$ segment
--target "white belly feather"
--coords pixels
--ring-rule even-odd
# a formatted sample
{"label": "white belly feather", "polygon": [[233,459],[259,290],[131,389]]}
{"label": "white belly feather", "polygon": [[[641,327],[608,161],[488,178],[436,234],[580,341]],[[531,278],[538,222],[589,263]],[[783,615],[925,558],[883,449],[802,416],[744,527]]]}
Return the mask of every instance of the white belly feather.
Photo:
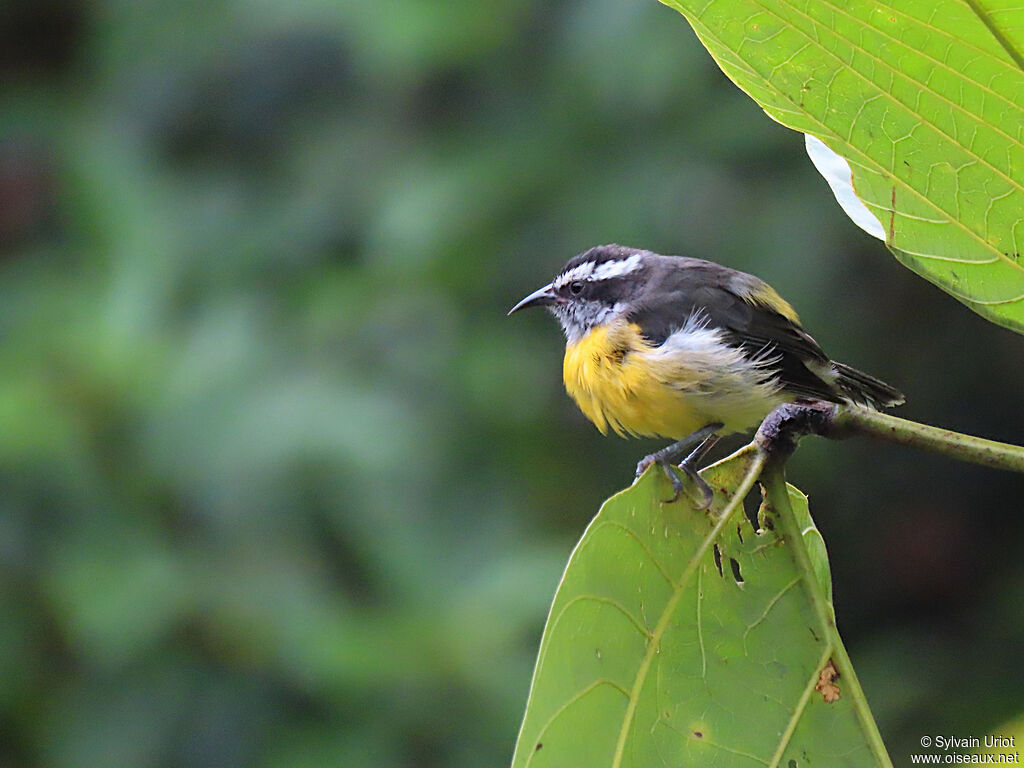
{"label": "white belly feather", "polygon": [[670,335],[662,345],[639,352],[652,372],[663,382],[679,391],[694,411],[710,421],[718,421],[724,424],[723,432],[740,432],[753,427],[784,400],[778,380],[767,369],[773,358],[770,350],[753,358],[747,357],[741,350],[726,343],[721,329],[710,327],[698,316],[693,316],[681,328]]}

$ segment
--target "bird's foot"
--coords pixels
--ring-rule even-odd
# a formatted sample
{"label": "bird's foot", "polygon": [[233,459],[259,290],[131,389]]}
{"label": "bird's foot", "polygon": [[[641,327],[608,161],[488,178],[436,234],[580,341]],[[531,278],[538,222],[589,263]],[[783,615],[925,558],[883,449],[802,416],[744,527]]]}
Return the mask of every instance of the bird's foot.
{"label": "bird's foot", "polygon": [[[685,486],[683,481],[675,470],[676,465],[669,461],[657,458],[653,454],[645,457],[638,463],[636,477],[639,478],[653,463],[660,467],[671,484],[673,489],[673,495],[669,498],[664,500],[665,503],[673,503],[678,500],[685,490]],[[685,461],[677,465],[701,494],[701,502],[696,504],[696,508],[703,510],[709,507],[713,499],[713,491],[706,481],[700,477],[693,463]]]}
{"label": "bird's foot", "polygon": [[715,423],[707,426],[678,442],[645,457],[638,462],[636,472],[637,479],[652,465],[659,465],[672,485],[674,495],[665,503],[675,503],[684,492],[684,483],[674,469],[675,463],[684,452],[697,441],[697,446],[678,466],[693,483],[701,494],[701,503],[696,505],[698,509],[707,509],[712,502],[713,492],[709,485],[701,478],[696,469],[696,464],[704,454],[718,439],[714,433],[723,425]]}
{"label": "bird's foot", "polygon": [[[709,508],[713,500],[713,491],[708,483],[699,475],[695,466],[696,462],[690,462],[688,458],[686,461],[682,462],[679,466],[696,487],[701,495],[701,502],[695,506],[700,510],[705,510]],[[680,492],[676,491],[673,500],[674,502],[678,497]],[[672,474],[678,479],[678,475],[674,472]]]}

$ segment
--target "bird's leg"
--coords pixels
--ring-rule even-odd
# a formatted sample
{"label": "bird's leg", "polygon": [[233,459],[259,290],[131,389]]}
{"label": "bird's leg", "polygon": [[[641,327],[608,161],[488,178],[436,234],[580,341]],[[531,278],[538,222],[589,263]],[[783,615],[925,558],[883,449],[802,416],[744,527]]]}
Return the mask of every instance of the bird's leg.
{"label": "bird's leg", "polygon": [[[706,508],[710,502],[711,490],[691,466],[702,455],[705,444],[723,425],[719,423],[711,423],[674,443],[641,459],[637,466],[635,477],[639,478],[647,468],[653,464],[660,465],[673,486],[674,495],[667,503],[675,502],[683,492],[683,482],[672,468],[696,443],[697,446],[680,465],[687,476],[693,479],[702,492],[707,502],[702,508]],[[707,448],[714,443],[707,443]]]}
{"label": "bird's leg", "polygon": [[[722,428],[723,424],[715,422],[707,425],[676,442],[645,457],[638,463],[636,474],[638,478],[651,464],[668,465],[674,465],[685,455],[687,461],[699,459],[704,442]],[[687,455],[688,451],[697,444],[698,448]]]}

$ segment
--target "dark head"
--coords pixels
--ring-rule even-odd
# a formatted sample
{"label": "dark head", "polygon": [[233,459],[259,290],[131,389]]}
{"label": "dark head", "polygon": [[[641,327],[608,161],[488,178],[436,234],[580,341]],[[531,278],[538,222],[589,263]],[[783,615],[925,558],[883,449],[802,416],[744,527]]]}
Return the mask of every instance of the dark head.
{"label": "dark head", "polygon": [[629,313],[631,307],[630,298],[637,296],[639,286],[645,284],[649,267],[646,257],[654,257],[650,252],[613,244],[593,247],[569,260],[552,282],[526,297],[510,310],[509,314],[530,306],[545,306],[559,319],[569,343],[577,341],[594,327]]}

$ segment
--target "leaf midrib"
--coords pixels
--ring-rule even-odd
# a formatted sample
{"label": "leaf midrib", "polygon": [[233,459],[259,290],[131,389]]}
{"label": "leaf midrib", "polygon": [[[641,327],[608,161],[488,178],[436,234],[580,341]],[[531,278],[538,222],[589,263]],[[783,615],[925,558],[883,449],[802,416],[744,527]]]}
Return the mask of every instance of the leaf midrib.
{"label": "leaf midrib", "polygon": [[624,753],[626,741],[630,732],[641,692],[654,657],[659,649],[662,636],[666,630],[689,581],[697,571],[702,560],[729,522],[740,503],[751,489],[759,476],[764,465],[766,457],[764,453],[759,452],[754,454],[741,482],[737,487],[715,525],[692,556],[674,588],[674,593],[666,604],[650,637],[646,651],[629,696],[629,700],[610,768],[620,768]]}
{"label": "leaf midrib", "polygon": [[832,643],[827,643],[824,651],[817,664],[812,671],[811,677],[804,689],[791,717],[780,738],[779,745],[767,768],[778,768],[783,755],[791,740],[797,726],[808,704],[819,679],[820,671],[827,663],[833,652]]}
{"label": "leaf midrib", "polygon": [[1024,70],[1024,58],[1018,50],[1013,46],[1011,42],[995,24],[991,20],[986,10],[979,5],[976,0],[965,0],[966,3],[997,42],[1016,64],[1019,69]]}

